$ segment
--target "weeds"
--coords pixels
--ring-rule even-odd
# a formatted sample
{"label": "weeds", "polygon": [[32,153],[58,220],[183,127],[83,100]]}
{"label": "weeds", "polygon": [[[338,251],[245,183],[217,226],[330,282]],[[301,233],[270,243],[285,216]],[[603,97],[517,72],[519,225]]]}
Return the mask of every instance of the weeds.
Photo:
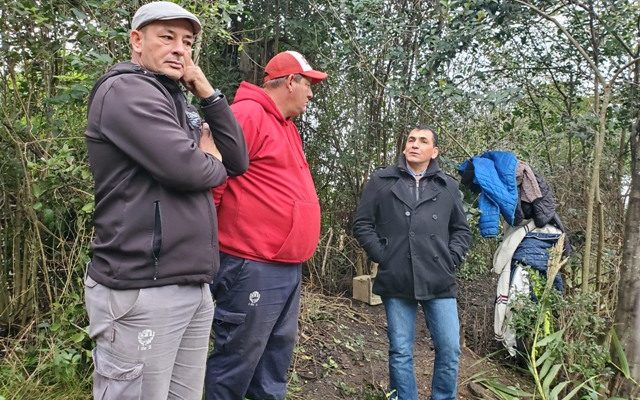
{"label": "weeds", "polygon": [[44,316],[39,324],[26,326],[18,337],[12,341],[4,340],[2,344],[5,355],[0,362],[0,393],[8,399],[79,399],[88,398],[90,384],[91,358],[90,351],[91,343],[83,326],[85,322],[84,309],[80,294],[76,293],[65,297],[66,304],[54,303],[51,312]]}
{"label": "weeds", "polygon": [[[625,356],[613,330],[607,331],[606,318],[593,311],[597,310],[598,294],[577,292],[564,297],[552,288],[552,283],[555,276],[567,260],[561,260],[562,238],[551,251],[547,279],[543,280],[531,270],[532,289],[539,301],[534,301],[528,296],[519,296],[511,306],[514,310],[512,324],[520,341],[522,349],[521,355],[527,364],[527,369],[535,384],[535,392],[529,393],[500,383],[490,378],[478,377],[473,381],[486,388],[501,399],[538,398],[545,400],[569,400],[581,396],[585,399],[607,398],[606,383],[614,374],[611,365],[627,376],[629,371]],[[607,344],[609,336],[620,365],[613,364]]]}

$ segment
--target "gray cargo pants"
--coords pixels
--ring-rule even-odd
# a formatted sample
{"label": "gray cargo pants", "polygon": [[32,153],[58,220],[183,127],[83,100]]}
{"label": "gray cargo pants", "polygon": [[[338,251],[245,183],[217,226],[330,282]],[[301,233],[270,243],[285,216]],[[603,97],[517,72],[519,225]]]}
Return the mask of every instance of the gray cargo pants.
{"label": "gray cargo pants", "polygon": [[214,308],[208,284],[196,285],[176,285],[130,290],[114,290],[97,283],[88,276],[85,280],[85,300],[90,322],[90,336],[96,340],[96,347],[93,352],[94,369],[93,380],[93,396],[95,400],[151,400],[176,399],[201,400],[209,338]]}

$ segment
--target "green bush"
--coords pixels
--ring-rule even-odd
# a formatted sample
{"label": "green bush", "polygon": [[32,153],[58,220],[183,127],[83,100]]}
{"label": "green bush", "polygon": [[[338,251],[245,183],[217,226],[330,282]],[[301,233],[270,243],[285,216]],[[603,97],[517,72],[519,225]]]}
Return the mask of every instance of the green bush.
{"label": "green bush", "polygon": [[[554,381],[570,382],[563,390],[566,392],[578,386],[583,395],[601,392],[615,372],[609,365],[609,350],[606,339],[609,331],[608,319],[598,313],[598,294],[577,291],[565,296],[554,289],[543,291],[546,283],[535,270],[529,270],[534,292],[539,300],[535,301],[529,296],[519,295],[512,305],[513,315],[511,326],[515,329],[521,351],[529,364],[530,370],[534,376],[538,375],[542,381],[545,375],[555,371],[555,376],[548,378],[547,387]],[[538,371],[533,372],[533,360]]]}

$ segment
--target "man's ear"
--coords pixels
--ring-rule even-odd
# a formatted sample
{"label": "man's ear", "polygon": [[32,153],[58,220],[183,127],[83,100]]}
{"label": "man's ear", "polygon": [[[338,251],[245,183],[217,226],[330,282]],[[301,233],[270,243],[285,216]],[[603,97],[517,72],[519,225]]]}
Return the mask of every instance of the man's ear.
{"label": "man's ear", "polygon": [[439,153],[439,149],[436,145],[436,147],[434,147],[431,159],[436,159],[438,157]]}
{"label": "man's ear", "polygon": [[293,83],[295,78],[293,74],[291,74],[286,77],[285,84],[286,87],[290,94],[293,90]]}
{"label": "man's ear", "polygon": [[142,50],[142,46],[143,34],[141,31],[137,30],[132,30],[130,33],[130,43],[132,50],[136,53],[140,53]]}

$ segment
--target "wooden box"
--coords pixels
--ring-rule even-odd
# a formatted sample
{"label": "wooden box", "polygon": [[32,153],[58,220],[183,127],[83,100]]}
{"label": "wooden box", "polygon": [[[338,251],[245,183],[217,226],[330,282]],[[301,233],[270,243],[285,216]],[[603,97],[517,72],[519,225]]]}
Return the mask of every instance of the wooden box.
{"label": "wooden box", "polygon": [[357,300],[362,301],[371,305],[377,305],[382,303],[381,298],[377,295],[372,293],[373,277],[370,275],[361,275],[353,278],[353,298]]}

